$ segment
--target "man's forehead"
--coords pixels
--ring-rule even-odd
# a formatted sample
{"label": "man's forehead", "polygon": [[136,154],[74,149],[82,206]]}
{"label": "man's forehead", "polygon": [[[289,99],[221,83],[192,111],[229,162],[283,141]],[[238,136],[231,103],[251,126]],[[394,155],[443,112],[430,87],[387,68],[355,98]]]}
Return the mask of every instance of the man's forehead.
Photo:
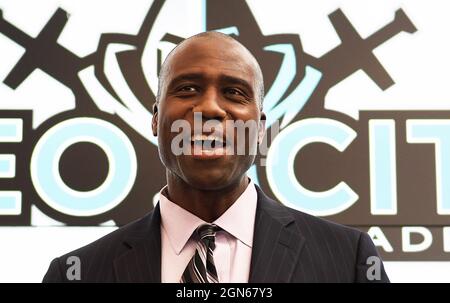
{"label": "man's forehead", "polygon": [[240,43],[236,40],[232,38],[225,35],[216,35],[212,33],[210,35],[200,36],[194,36],[187,39],[182,42],[174,48],[173,55],[175,55],[178,53],[183,53],[187,50],[198,52],[212,50],[221,50],[223,54],[233,53],[237,54],[246,55],[247,49]]}
{"label": "man's forehead", "polygon": [[198,38],[193,41],[187,42],[174,52],[168,60],[166,68],[170,78],[175,78],[182,74],[202,73],[208,76],[208,73],[215,74],[218,72],[225,75],[235,76],[239,75],[247,77],[254,77],[256,72],[254,66],[253,59],[244,48],[237,43],[220,39],[204,38]]}

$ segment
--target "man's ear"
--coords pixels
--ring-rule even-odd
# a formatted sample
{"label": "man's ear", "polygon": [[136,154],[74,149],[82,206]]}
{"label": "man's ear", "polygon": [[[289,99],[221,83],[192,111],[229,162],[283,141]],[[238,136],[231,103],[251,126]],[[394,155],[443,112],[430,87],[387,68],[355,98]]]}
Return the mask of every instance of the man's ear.
{"label": "man's ear", "polygon": [[157,136],[158,117],[158,106],[156,101],[153,105],[153,109],[152,126],[152,132],[154,136]]}
{"label": "man's ear", "polygon": [[258,138],[258,144],[261,144],[263,140],[265,133],[266,127],[266,116],[264,112],[261,112],[260,123],[259,121]]}

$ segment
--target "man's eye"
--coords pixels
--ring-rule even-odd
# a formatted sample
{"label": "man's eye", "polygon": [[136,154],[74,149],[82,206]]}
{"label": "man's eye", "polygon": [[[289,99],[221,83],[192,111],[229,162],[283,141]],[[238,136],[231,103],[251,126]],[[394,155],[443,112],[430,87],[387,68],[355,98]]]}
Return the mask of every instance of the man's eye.
{"label": "man's eye", "polygon": [[226,93],[234,95],[238,95],[242,96],[244,95],[240,90],[232,88],[228,88],[227,90],[226,88]]}
{"label": "man's eye", "polygon": [[195,92],[196,90],[197,89],[193,86],[184,86],[178,89],[180,90],[177,91],[184,92]]}

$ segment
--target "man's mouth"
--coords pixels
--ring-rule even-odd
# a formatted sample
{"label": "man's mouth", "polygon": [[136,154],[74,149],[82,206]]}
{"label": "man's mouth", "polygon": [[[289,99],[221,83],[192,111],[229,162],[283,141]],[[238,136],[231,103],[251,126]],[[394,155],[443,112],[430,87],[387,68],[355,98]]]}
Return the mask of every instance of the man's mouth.
{"label": "man's mouth", "polygon": [[196,134],[191,137],[191,146],[192,156],[196,158],[206,158],[210,159],[213,158],[217,158],[225,155],[228,147],[227,141],[223,137],[214,135]]}

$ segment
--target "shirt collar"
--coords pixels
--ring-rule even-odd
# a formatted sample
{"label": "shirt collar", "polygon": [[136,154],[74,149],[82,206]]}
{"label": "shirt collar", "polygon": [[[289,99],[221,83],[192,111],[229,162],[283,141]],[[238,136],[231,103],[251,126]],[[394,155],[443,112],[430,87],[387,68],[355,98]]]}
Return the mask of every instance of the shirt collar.
{"label": "shirt collar", "polygon": [[[253,241],[253,233],[257,202],[257,192],[254,184],[251,180],[246,189],[238,198],[218,219],[212,222],[236,238],[247,246],[251,248]],[[207,223],[196,216],[168,199],[164,194],[165,186],[160,192],[161,227],[166,232],[171,245],[178,256],[198,226]]]}

